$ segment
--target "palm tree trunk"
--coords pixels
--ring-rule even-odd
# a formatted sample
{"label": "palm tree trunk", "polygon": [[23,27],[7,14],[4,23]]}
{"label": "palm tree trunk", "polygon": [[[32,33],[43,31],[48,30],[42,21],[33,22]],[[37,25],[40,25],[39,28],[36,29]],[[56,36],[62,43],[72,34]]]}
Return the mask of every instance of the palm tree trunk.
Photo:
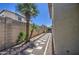
{"label": "palm tree trunk", "polygon": [[28,38],[31,38],[34,30],[33,28],[31,31],[30,37]]}
{"label": "palm tree trunk", "polygon": [[25,38],[27,43],[27,41],[30,42],[29,35],[29,27],[30,23],[29,25],[30,20],[30,16],[28,15],[26,15],[26,38]]}

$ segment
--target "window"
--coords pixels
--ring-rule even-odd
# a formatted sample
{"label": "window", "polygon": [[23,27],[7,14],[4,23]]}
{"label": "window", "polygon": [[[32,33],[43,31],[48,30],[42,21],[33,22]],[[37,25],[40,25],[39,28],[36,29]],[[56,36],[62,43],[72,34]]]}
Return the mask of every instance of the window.
{"label": "window", "polygon": [[22,17],[20,16],[18,16],[18,20],[21,21],[22,21]]}

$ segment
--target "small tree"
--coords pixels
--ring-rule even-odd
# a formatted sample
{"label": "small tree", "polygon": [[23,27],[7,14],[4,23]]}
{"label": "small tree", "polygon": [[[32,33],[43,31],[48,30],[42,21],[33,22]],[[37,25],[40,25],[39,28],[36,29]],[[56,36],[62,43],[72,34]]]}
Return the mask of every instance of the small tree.
{"label": "small tree", "polygon": [[29,38],[29,24],[31,17],[34,17],[38,15],[38,10],[35,4],[31,3],[20,3],[22,4],[17,4],[17,10],[20,12],[25,15],[26,19],[26,34],[27,32],[26,38],[26,42],[27,40],[30,41]]}
{"label": "small tree", "polygon": [[31,25],[32,29],[32,31],[31,29],[30,39],[32,35],[34,30],[38,29],[38,26],[34,24]]}

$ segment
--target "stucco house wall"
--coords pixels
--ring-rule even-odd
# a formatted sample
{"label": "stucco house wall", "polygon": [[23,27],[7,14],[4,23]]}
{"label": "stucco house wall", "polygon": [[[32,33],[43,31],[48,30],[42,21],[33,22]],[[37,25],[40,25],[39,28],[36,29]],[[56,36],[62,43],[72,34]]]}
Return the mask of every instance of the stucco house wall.
{"label": "stucco house wall", "polygon": [[52,4],[52,17],[54,22],[53,26],[54,28],[53,36],[54,46],[54,50],[55,54],[61,54],[59,55],[64,54],[79,54],[79,4],[75,4],[71,3],[73,4],[68,3],[70,4],[66,3],[59,3],[57,4]]}
{"label": "stucco house wall", "polygon": [[25,16],[23,15],[17,14],[17,13],[6,10],[2,10],[0,14],[1,15],[5,17],[8,17],[18,21],[25,22],[26,22]]}

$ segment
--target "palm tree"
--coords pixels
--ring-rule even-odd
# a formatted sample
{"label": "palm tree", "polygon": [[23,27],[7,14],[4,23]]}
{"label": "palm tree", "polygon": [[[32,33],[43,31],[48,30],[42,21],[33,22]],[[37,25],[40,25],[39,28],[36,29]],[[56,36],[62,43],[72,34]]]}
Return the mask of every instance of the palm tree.
{"label": "palm tree", "polygon": [[17,4],[17,10],[23,14],[25,15],[26,19],[26,35],[27,33],[26,38],[26,43],[28,39],[29,42],[30,41],[29,38],[29,24],[31,17],[34,17],[38,15],[38,10],[35,4],[31,3],[20,3],[22,4]]}

